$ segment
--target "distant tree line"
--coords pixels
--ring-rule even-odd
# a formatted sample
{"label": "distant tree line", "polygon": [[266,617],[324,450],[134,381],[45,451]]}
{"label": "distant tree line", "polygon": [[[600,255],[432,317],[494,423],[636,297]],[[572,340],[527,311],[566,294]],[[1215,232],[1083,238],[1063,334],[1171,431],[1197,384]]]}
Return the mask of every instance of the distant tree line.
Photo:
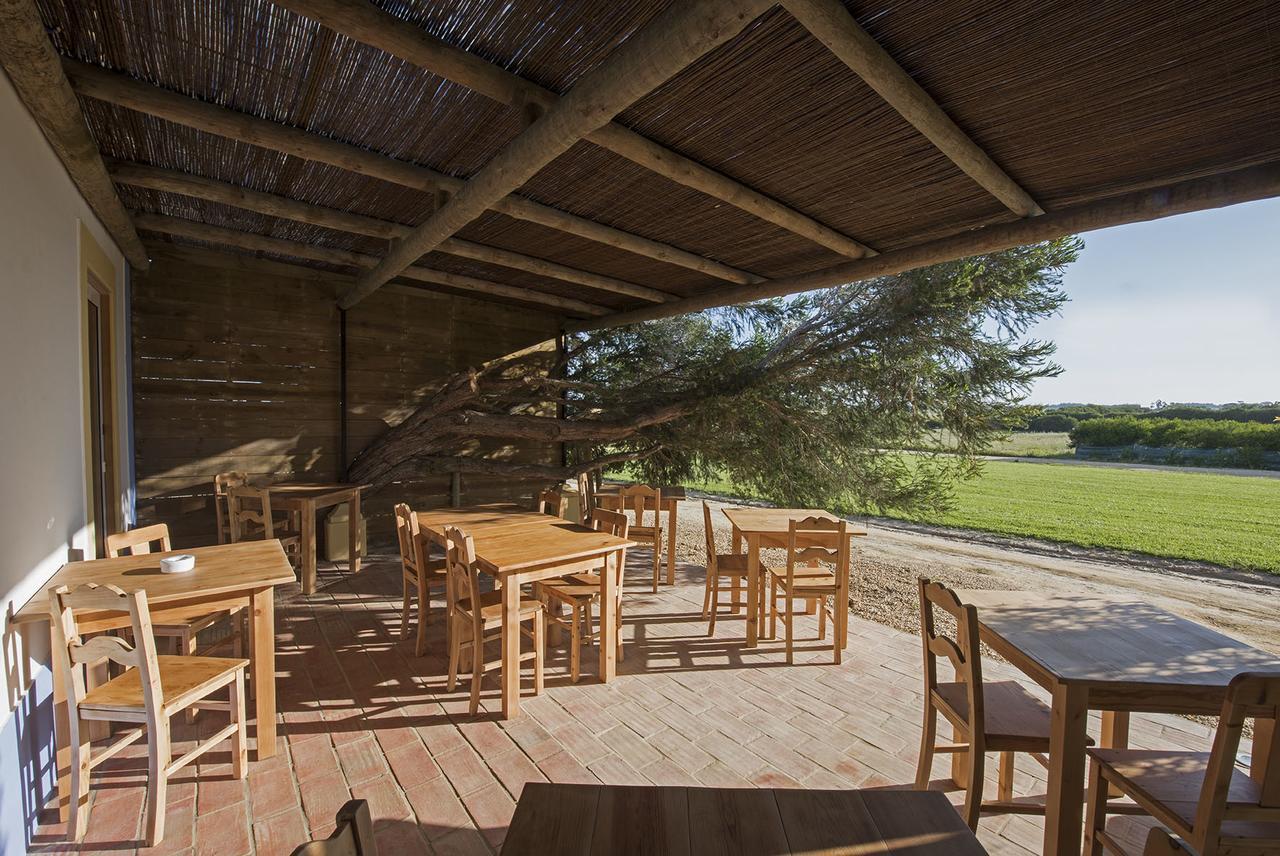
{"label": "distant tree line", "polygon": [[1081,423],[1102,418],[1129,417],[1140,420],[1197,420],[1242,423],[1274,423],[1280,420],[1280,406],[1270,403],[1213,406],[1207,405],[1163,405],[1158,404],[1154,408],[1135,404],[1107,405],[1081,404],[1058,405],[1048,408],[1028,420],[1026,430],[1034,432],[1070,432]]}
{"label": "distant tree line", "polygon": [[1180,419],[1145,417],[1131,415],[1096,417],[1081,422],[1070,431],[1070,439],[1073,446],[1113,447],[1135,445],[1205,449],[1238,449],[1262,451],[1280,451],[1280,424],[1261,424],[1256,422],[1206,418]]}

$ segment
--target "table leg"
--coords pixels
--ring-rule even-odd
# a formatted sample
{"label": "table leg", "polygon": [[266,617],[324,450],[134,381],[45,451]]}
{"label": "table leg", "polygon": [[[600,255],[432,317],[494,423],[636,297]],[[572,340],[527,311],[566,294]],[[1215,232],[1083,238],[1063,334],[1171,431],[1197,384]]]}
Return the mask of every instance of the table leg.
{"label": "table leg", "polygon": [[[521,588],[521,581],[517,576],[506,580],[502,588],[502,617],[501,638],[502,650],[501,675],[502,715],[504,719],[512,719],[520,714],[520,624],[519,607]],[[484,656],[478,649],[472,656]]]}
{"label": "table leg", "polygon": [[348,513],[349,517],[349,572],[358,573],[361,568],[361,559],[358,546],[360,527],[361,494],[359,490],[354,490],[349,501]]}
{"label": "table leg", "polygon": [[675,558],[677,538],[677,503],[672,503],[668,510],[667,557],[667,585],[675,585]]}
{"label": "table leg", "polygon": [[599,675],[602,682],[607,683],[614,679],[616,672],[617,635],[616,621],[617,609],[617,597],[615,573],[609,566],[610,560],[616,565],[622,561],[622,554],[615,554],[606,558],[605,566],[601,570],[600,614],[598,631],[599,653]]}
{"label": "table leg", "polygon": [[[1103,711],[1101,725],[1101,748],[1128,749],[1129,743],[1130,712],[1124,711]],[[1121,791],[1113,786],[1109,792],[1111,796],[1117,797],[1121,796]]]}
{"label": "table leg", "polygon": [[274,593],[271,587],[256,590],[252,593],[250,617],[251,625],[251,664],[256,706],[256,759],[261,760],[272,757],[276,752],[276,694],[275,671],[274,604]]}
{"label": "table leg", "polygon": [[755,534],[747,536],[747,604],[746,627],[746,647],[753,648],[758,644],[759,625],[758,618],[758,612],[760,607],[759,584],[760,571],[759,562],[759,537]]}
{"label": "table leg", "polygon": [[[65,692],[67,676],[61,665],[61,658],[52,656],[52,698],[54,718],[57,798],[59,822],[65,822],[69,819],[71,752],[69,737],[70,724],[69,720],[70,710]],[[51,623],[50,627],[51,639],[50,651],[58,644],[57,635]]]}
{"label": "table leg", "polygon": [[743,537],[741,532],[735,524],[731,531],[731,550],[734,555],[741,555],[743,552]]}
{"label": "table leg", "polygon": [[1044,847],[1043,856],[1080,856],[1082,841],[1083,805],[1085,782],[1088,699],[1087,688],[1072,684],[1055,686],[1053,692]]}
{"label": "table leg", "polygon": [[301,523],[302,585],[303,594],[311,594],[315,592],[317,569],[316,538],[316,518],[317,510],[313,501],[304,501],[301,506]]}
{"label": "table leg", "polygon": [[[1252,778],[1263,785],[1265,801],[1266,795],[1266,785],[1270,784],[1273,789],[1280,788],[1280,731],[1276,731],[1276,720],[1259,718],[1254,720],[1254,734],[1252,743],[1250,773]],[[1268,782],[1268,771],[1272,774]],[[1270,803],[1274,805],[1274,794]]]}

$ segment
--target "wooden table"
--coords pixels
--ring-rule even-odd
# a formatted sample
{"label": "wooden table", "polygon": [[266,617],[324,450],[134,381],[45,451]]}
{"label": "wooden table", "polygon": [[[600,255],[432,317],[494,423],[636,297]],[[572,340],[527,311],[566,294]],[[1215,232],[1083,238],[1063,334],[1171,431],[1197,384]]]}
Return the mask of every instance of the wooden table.
{"label": "wooden table", "polygon": [[665,856],[697,856],[701,854],[741,854],[745,856],[779,856],[783,854],[897,854],[913,856],[980,856],[986,852],[941,791],[826,790],[579,785],[528,782],[523,788],[502,849],[503,856],[530,856],[553,853]]}
{"label": "wooden table", "polygon": [[[684,487],[672,486],[670,487],[659,487],[662,508],[667,514],[667,585],[673,585],[675,581],[675,562],[678,516],[678,504],[688,498]],[[597,494],[597,500],[602,508],[617,511],[621,503],[621,497],[615,492],[602,491]]]}
{"label": "wooden table", "polygon": [[[17,623],[50,622],[47,590],[64,584],[71,588],[89,583],[116,585],[127,592],[144,589],[154,624],[179,623],[220,610],[244,607],[249,608],[251,676],[256,705],[256,751],[259,761],[276,753],[274,586],[295,583],[295,575],[278,540],[243,542],[183,550],[69,563],[63,566],[13,617]],[[56,746],[60,794],[68,794],[69,781],[68,708],[60,659],[53,657],[53,690]],[[128,613],[77,613],[79,631],[94,632],[131,626]],[[161,574],[160,557],[188,552],[197,558],[194,570],[180,574]]]}
{"label": "wooden table", "polygon": [[273,511],[284,510],[299,514],[301,526],[302,590],[304,594],[312,594],[315,590],[317,569],[316,528],[318,511],[344,503],[349,503],[349,571],[355,573],[360,571],[359,539],[361,491],[371,486],[339,483],[280,483],[267,486]]}
{"label": "wooden table", "polygon": [[[959,590],[961,601],[978,606],[981,639],[1051,693],[1053,707],[1044,849],[1045,856],[1081,853],[1087,711],[1104,711],[1102,746],[1126,747],[1130,712],[1216,715],[1220,712],[1228,683],[1239,671],[1280,669],[1280,659],[1196,623],[1142,602],[1088,597],[1045,596],[1037,593]],[[1254,759],[1277,758],[1274,737],[1269,726],[1255,732]],[[1260,779],[1266,765],[1255,763],[1252,774]]]}
{"label": "wooden table", "polygon": [[[762,593],[759,554],[761,548],[786,548],[791,521],[812,517],[836,520],[841,519],[825,510],[758,507],[734,507],[722,509],[732,526],[731,542],[734,554],[741,554],[743,539],[746,543],[748,560],[747,589],[746,644],[748,648],[757,646],[760,624],[762,624],[764,600]],[[854,528],[851,523],[848,533],[852,536],[866,536],[866,530]]]}
{"label": "wooden table", "polygon": [[[636,545],[632,542],[548,515],[508,505],[493,505],[419,512],[418,519],[423,535],[443,548],[445,544],[445,527],[456,526],[473,537],[479,569],[500,581],[503,595],[502,652],[502,712],[504,719],[518,716],[520,703],[519,610],[521,584],[597,568],[603,558]],[[616,671],[616,632],[614,574],[601,575],[601,599],[599,625],[600,677],[605,683],[613,679]]]}

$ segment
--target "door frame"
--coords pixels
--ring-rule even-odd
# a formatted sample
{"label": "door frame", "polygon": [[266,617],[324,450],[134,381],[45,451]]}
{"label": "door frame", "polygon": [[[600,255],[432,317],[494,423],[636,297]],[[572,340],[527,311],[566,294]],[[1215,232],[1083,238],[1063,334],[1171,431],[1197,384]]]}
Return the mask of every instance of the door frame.
{"label": "door frame", "polygon": [[[116,291],[116,267],[82,220],[79,224],[79,310],[81,331],[83,442],[85,486],[86,555],[96,554],[98,538],[97,528],[100,524],[109,532],[122,530],[122,511],[120,505],[120,476],[118,454],[120,447],[120,426],[116,395],[119,346],[116,333],[116,323],[119,304]],[[93,436],[97,428],[92,423],[90,363],[90,338],[88,303],[96,297],[99,322],[99,345],[101,353],[99,388],[101,419],[107,427],[103,441],[105,511],[106,521],[95,521],[93,494]]]}

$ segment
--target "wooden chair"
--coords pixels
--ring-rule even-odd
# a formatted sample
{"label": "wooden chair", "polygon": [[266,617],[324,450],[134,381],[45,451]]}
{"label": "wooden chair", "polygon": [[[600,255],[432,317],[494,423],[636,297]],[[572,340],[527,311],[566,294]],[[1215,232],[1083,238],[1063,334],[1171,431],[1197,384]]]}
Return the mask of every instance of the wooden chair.
{"label": "wooden chair", "polygon": [[[629,527],[629,537],[633,540],[651,545],[653,550],[652,565],[653,577],[652,592],[657,593],[660,579],[661,557],[661,547],[663,542],[662,519],[662,503],[660,489],[646,485],[630,485],[622,488],[619,492],[620,499],[619,510],[625,513],[629,510],[635,514],[635,520]],[[645,526],[645,513],[648,508],[653,510],[653,526]]]}
{"label": "wooden chair", "polygon": [[[743,554],[717,554],[710,506],[703,500],[704,524],[707,562],[703,612],[703,618],[709,618],[708,636],[714,634],[716,618],[719,607],[727,605],[736,613],[743,607],[742,595],[747,577],[747,556]],[[732,599],[727,603],[719,598],[725,582],[731,584]],[[762,564],[762,574],[767,572]]]}
{"label": "wooden chair", "polygon": [[[599,572],[578,573],[535,583],[540,600],[548,605],[547,622],[570,631],[570,668],[572,682],[578,682],[580,675],[582,641],[596,642],[600,634],[592,629],[591,605],[599,601],[601,588],[601,573],[614,573],[614,605],[617,659],[621,661],[624,657],[624,648],[621,636],[622,594],[625,554],[624,550],[605,558]],[[592,528],[622,538],[628,538],[629,521],[624,513],[594,508],[591,519]],[[569,607],[569,619],[563,618],[558,610],[561,605]]]}
{"label": "wooden chair", "polygon": [[[163,839],[168,778],[225,739],[232,738],[231,758],[234,776],[245,778],[247,766],[244,678],[247,659],[157,655],[145,591],[126,593],[115,586],[86,585],[72,590],[63,585],[49,591],[56,656],[66,681],[71,757],[70,808],[67,835],[72,842],[83,837],[88,811],[88,792],[91,770],[145,734],[148,742],[149,768],[146,845],[153,846]],[[172,760],[169,718],[191,706],[227,710],[231,722],[182,757]],[[100,635],[86,641],[78,634],[74,610],[126,612],[130,617],[134,646],[117,637]],[[92,758],[88,725],[91,720],[138,725]],[[91,666],[107,659],[127,669],[124,673],[88,691],[80,666]],[[229,702],[209,701],[209,695],[229,687]]]}
{"label": "wooden chair", "polygon": [[379,856],[367,801],[362,799],[353,799],[346,802],[336,813],[336,829],[327,839],[314,841],[298,846],[290,856]]}
{"label": "wooden chair", "polygon": [[399,503],[394,507],[402,568],[403,602],[401,620],[401,639],[407,638],[408,633],[411,598],[417,597],[417,629],[415,645],[415,656],[424,656],[426,644],[426,625],[430,607],[431,587],[438,586],[442,592],[446,589],[446,571],[444,558],[435,559],[429,558],[429,544],[426,538],[422,535],[416,515],[406,503]]}
{"label": "wooden chair", "polygon": [[537,500],[537,510],[541,513],[557,517],[563,517],[566,498],[562,490],[558,488],[553,488],[540,491]]}
{"label": "wooden chair", "polygon": [[[782,615],[785,626],[786,663],[794,663],[794,616],[801,614],[811,614],[816,608],[819,625],[819,639],[825,639],[827,618],[832,620],[834,664],[840,664],[847,643],[848,597],[850,566],[850,540],[846,521],[826,518],[811,517],[789,522],[786,565],[783,569],[771,566],[767,569],[770,592],[770,635],[775,638],[778,618]],[[794,603],[799,598],[809,607],[802,613],[796,609]],[[780,613],[778,606],[779,596],[787,601],[786,609]],[[820,562],[834,565],[834,572],[827,569]]]}
{"label": "wooden chair", "polygon": [[282,521],[276,518],[271,507],[269,489],[245,485],[228,489],[227,497],[231,543],[247,540],[279,540],[287,555],[298,562],[301,558],[301,533],[299,528],[294,527],[292,518]]}
{"label": "wooden chair", "polygon": [[[925,702],[923,731],[915,788],[928,789],[934,753],[966,754],[966,796],[962,816],[975,831],[980,813],[1044,813],[1044,807],[1029,801],[1013,802],[1014,752],[1026,752],[1047,768],[1050,736],[1050,708],[1015,681],[983,683],[977,612],[975,606],[962,604],[954,592],[943,585],[921,577],[918,582],[921,615],[925,684]],[[1000,752],[997,801],[983,802],[985,752]],[[936,714],[940,712],[953,726],[957,741],[948,745],[936,745]],[[935,605],[953,617],[956,623],[955,640],[939,632],[934,615]],[[947,657],[955,671],[954,682],[938,681],[938,656]]]}
{"label": "wooden chair", "polygon": [[[242,657],[244,640],[248,638],[247,625],[247,610],[241,607],[228,610],[210,613],[193,618],[188,623],[154,625],[152,631],[154,636],[173,640],[171,648],[174,654],[191,656],[197,653],[198,634],[230,617],[232,625],[231,632],[226,638],[231,640],[233,657]],[[172,550],[170,535],[166,524],[158,523],[121,533],[109,534],[106,539],[107,557],[150,554],[152,543],[157,544],[161,553]],[[194,721],[197,710],[191,707],[187,712],[187,722]],[[214,644],[221,644],[225,638]]]}
{"label": "wooden chair", "polygon": [[228,493],[230,489],[248,485],[248,478],[245,473],[237,471],[230,471],[215,475],[214,484],[214,503],[218,543],[223,545],[231,540],[230,517],[228,502]]}
{"label": "wooden chair", "polygon": [[[1280,853],[1280,766],[1274,760],[1280,757],[1275,747],[1254,745],[1253,759],[1273,758],[1261,783],[1235,765],[1245,718],[1275,721],[1280,713],[1280,673],[1241,673],[1230,682],[1210,752],[1115,749],[1090,749],[1091,763],[1086,829],[1086,854],[1100,856],[1105,851],[1124,852],[1105,828],[1109,794],[1117,790],[1186,843],[1186,849],[1202,856],[1257,856]],[[1152,829],[1144,853],[1148,856],[1171,856],[1185,851],[1165,830]]]}
{"label": "wooden chair", "polygon": [[[473,539],[456,527],[447,527],[445,533],[447,548],[447,598],[450,623],[449,634],[450,653],[447,689],[452,692],[456,684],[461,655],[465,648],[470,654],[471,680],[470,713],[474,716],[478,712],[481,685],[485,672],[496,666],[501,666],[501,660],[485,661],[484,642],[501,639],[502,617],[502,591],[481,593]],[[534,660],[534,695],[541,694],[543,687],[543,667],[545,659],[545,608],[538,599],[521,597],[519,608],[520,633],[532,639],[534,650],[520,655],[519,661]],[[530,629],[524,627],[524,621],[530,621]]]}

